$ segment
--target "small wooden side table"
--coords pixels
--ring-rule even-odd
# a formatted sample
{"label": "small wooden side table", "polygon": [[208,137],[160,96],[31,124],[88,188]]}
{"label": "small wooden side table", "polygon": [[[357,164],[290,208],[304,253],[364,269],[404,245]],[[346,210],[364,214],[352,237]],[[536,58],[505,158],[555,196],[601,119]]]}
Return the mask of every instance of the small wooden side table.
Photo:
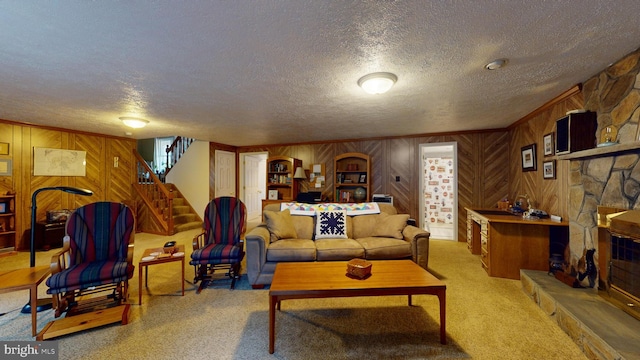
{"label": "small wooden side table", "polygon": [[156,253],[161,254],[163,253],[163,248],[154,248],[146,249],[143,254],[138,266],[139,270],[139,305],[142,305],[142,268],[145,267],[145,287],[148,287],[148,266],[153,265],[171,262],[180,261],[182,266],[181,267],[182,279],[181,283],[182,289],[182,296],[184,296],[184,272],[185,250],[184,245],[176,245],[177,249],[177,252],[168,257],[160,257],[156,255],[151,255]]}
{"label": "small wooden side table", "polygon": [[28,289],[30,290],[30,300],[32,323],[32,336],[36,336],[37,328],[37,287],[50,273],[50,266],[46,265],[43,266],[24,268],[6,271],[0,273],[0,293],[12,292],[13,291]]}

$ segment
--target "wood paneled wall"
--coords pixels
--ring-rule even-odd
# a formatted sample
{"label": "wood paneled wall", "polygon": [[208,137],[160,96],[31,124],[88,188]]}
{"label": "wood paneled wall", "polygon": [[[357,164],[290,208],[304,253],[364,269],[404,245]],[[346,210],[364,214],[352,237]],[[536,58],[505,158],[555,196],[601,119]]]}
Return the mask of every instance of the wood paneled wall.
{"label": "wood paneled wall", "polygon": [[[19,251],[29,249],[29,232],[31,217],[31,196],[35,190],[45,187],[68,186],[90,189],[95,193],[91,196],[72,195],[59,191],[43,191],[37,195],[37,221],[46,220],[46,211],[60,209],[74,209],[85,204],[98,201],[126,201],[132,199],[132,183],[135,179],[132,150],[136,148],[136,141],[131,139],[110,137],[101,135],[75,132],[68,130],[33,126],[10,122],[0,122],[0,142],[8,142],[10,146],[10,155],[0,155],[1,159],[10,159],[12,163],[12,174],[8,176],[0,176],[0,192],[16,191],[16,227],[17,233],[16,246]],[[86,151],[86,177],[69,176],[33,176],[33,147],[40,147]],[[114,157],[118,157],[118,168],[114,167]]]}
{"label": "wood paneled wall", "polygon": [[[555,133],[555,121],[565,116],[567,111],[584,108],[584,99],[581,91],[575,91],[573,94],[522,122],[515,124],[509,131],[510,146],[512,158],[509,171],[512,175],[509,190],[509,198],[512,202],[517,195],[528,194],[534,207],[562,217],[568,219],[568,207],[569,161],[556,161],[556,179],[543,179],[542,166],[544,160],[553,160],[553,156],[544,157],[543,148],[543,138],[545,134]],[[521,166],[521,147],[536,143],[537,171],[523,172]]]}
{"label": "wood paneled wall", "polygon": [[[466,213],[463,208],[468,206],[495,207],[498,200],[507,196],[509,192],[509,173],[503,170],[508,168],[510,159],[509,146],[509,133],[505,129],[496,131],[474,132],[446,135],[395,138],[386,139],[336,142],[331,143],[266,146],[237,148],[238,152],[251,152],[268,151],[270,155],[284,155],[302,159],[304,168],[308,169],[311,164],[324,163],[326,168],[326,186],[323,190],[323,194],[332,199],[334,179],[333,159],[337,155],[348,152],[360,152],[370,155],[372,164],[372,193],[391,194],[394,198],[394,204],[399,212],[410,214],[411,218],[419,219],[419,208],[422,197],[420,187],[420,160],[419,145],[425,143],[456,142],[458,147],[458,181],[459,202],[458,215],[459,241],[466,241]],[[395,181],[396,176],[400,176],[400,181]]]}

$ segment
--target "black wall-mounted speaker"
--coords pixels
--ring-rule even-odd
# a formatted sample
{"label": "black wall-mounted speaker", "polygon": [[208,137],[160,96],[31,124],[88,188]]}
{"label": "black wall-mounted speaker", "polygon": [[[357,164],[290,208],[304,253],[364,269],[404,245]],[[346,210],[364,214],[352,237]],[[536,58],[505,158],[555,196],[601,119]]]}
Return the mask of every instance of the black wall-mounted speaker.
{"label": "black wall-mounted speaker", "polygon": [[556,154],[564,154],[593,148],[596,146],[597,140],[596,134],[597,128],[597,114],[594,112],[577,113],[569,114],[562,118],[556,121]]}

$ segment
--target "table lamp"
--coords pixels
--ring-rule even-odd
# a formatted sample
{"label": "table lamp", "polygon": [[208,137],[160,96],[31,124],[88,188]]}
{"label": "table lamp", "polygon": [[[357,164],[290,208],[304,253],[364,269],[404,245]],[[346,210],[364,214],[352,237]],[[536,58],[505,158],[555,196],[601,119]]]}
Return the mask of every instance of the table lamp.
{"label": "table lamp", "polygon": [[307,177],[306,174],[303,168],[299,166],[299,167],[296,168],[294,175],[294,179],[297,179],[298,181],[298,191],[296,192],[300,193],[301,191],[301,185],[300,180],[305,179],[306,181]]}

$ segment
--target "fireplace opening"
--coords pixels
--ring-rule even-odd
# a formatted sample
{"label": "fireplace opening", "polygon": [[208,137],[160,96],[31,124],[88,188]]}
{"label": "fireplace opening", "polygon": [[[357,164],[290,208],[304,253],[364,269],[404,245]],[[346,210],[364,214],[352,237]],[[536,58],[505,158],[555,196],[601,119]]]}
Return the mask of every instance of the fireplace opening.
{"label": "fireplace opening", "polygon": [[640,211],[636,210],[629,210],[616,215],[610,215],[611,220],[609,228],[610,238],[608,278],[608,289],[609,300],[633,316],[640,320]]}

